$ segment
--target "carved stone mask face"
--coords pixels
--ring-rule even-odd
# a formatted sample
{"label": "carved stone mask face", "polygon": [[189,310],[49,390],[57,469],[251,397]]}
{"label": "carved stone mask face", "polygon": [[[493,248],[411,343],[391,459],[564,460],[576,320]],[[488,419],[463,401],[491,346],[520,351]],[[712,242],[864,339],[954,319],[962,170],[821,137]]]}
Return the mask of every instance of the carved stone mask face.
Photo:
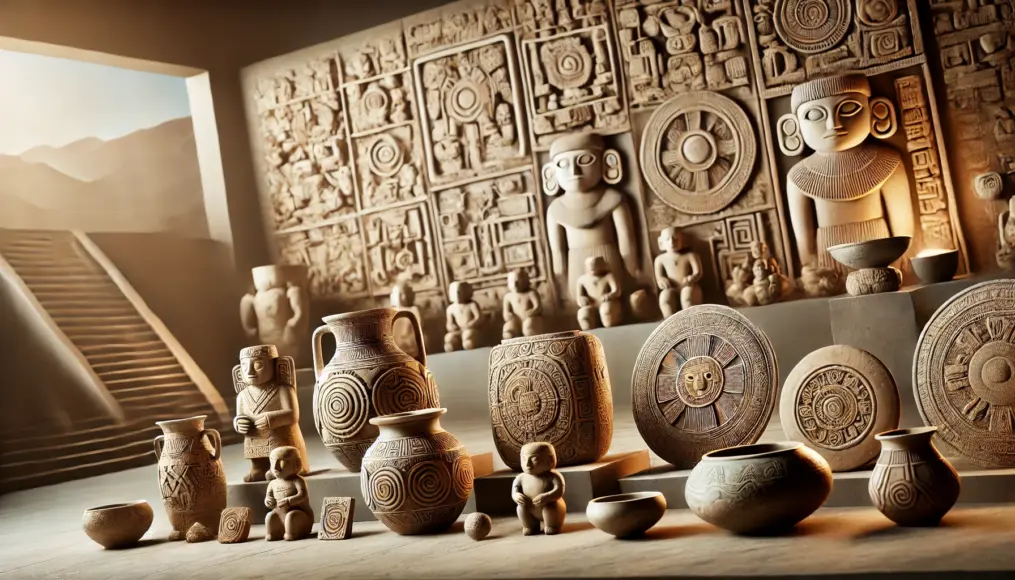
{"label": "carved stone mask face", "polygon": [[796,114],[800,124],[801,133],[807,145],[816,152],[841,152],[859,145],[871,134],[871,117],[868,97],[859,93],[848,93],[809,101],[800,105]]}
{"label": "carved stone mask face", "polygon": [[590,150],[563,151],[555,156],[552,161],[554,168],[556,179],[560,187],[566,192],[575,192],[579,193],[589,191],[602,181],[602,166],[600,154]]}
{"label": "carved stone mask face", "polygon": [[268,357],[246,357],[241,359],[240,363],[244,378],[247,383],[256,386],[267,384],[273,380],[275,375],[274,360]]}

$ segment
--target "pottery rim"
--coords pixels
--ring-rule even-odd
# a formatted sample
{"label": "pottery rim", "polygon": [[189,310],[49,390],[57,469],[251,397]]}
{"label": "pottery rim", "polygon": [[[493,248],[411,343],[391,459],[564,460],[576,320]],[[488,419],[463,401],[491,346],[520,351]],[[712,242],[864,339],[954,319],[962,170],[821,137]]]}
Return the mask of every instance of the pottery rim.
{"label": "pottery rim", "polygon": [[158,421],[154,422],[158,427],[168,426],[181,425],[194,422],[199,420],[202,421],[206,420],[208,416],[206,415],[200,415],[186,418]]}
{"label": "pottery rim", "polygon": [[380,307],[371,309],[361,310],[325,316],[321,320],[326,324],[333,322],[362,318],[371,318],[381,313],[394,315],[398,310],[396,307]]}
{"label": "pottery rim", "polygon": [[701,459],[705,461],[740,460],[772,457],[797,451],[805,446],[801,442],[784,442],[758,443],[747,445],[729,447],[720,449],[704,454]]}
{"label": "pottery rim", "polygon": [[580,336],[583,331],[575,330],[571,330],[567,331],[555,332],[535,335],[518,337],[502,340],[501,344],[509,344],[530,341],[548,340]]}
{"label": "pottery rim", "polygon": [[[826,250],[836,261],[846,266],[861,269],[881,267],[886,267],[903,256],[909,248],[912,242],[912,236],[891,236],[886,238],[878,238],[865,241],[840,244],[829,246]],[[852,254],[851,250],[855,250],[864,247],[873,248],[868,255],[861,255],[858,260]],[[885,258],[875,263],[873,257]],[[894,255],[891,260],[886,259],[887,255]],[[905,241],[904,247],[900,244]]]}
{"label": "pottery rim", "polygon": [[901,428],[888,431],[875,435],[875,439],[879,441],[891,441],[915,435],[923,435],[936,433],[938,429],[936,426],[921,426],[923,427]]}
{"label": "pottery rim", "polygon": [[595,498],[589,501],[589,504],[607,504],[611,505],[624,504],[629,504],[642,501],[654,499],[658,497],[663,497],[662,493],[658,491],[643,491],[639,492],[633,492],[617,494]]}
{"label": "pottery rim", "polygon": [[927,284],[946,281],[953,279],[958,268],[959,257],[957,249],[934,249],[925,251],[919,255],[909,258],[911,266],[914,272],[921,281]]}
{"label": "pottery rim", "polygon": [[112,511],[135,507],[144,504],[148,504],[147,500],[135,500],[133,501],[110,504],[89,508],[85,510],[85,514],[96,513],[106,511]]}
{"label": "pottery rim", "polygon": [[370,424],[380,427],[385,426],[402,425],[416,422],[421,420],[436,419],[447,412],[447,408],[427,408],[374,417],[369,420]]}

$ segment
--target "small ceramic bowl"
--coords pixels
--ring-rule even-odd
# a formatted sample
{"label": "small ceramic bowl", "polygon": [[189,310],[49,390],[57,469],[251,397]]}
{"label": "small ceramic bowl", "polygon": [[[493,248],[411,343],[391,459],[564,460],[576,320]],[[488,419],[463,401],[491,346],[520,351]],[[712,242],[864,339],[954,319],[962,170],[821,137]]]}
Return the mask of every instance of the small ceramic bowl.
{"label": "small ceramic bowl", "polygon": [[635,536],[643,533],[655,525],[663,516],[668,507],[665,498],[661,492],[649,491],[606,496],[594,499],[588,503],[586,511],[587,518],[596,528],[619,538]]}
{"label": "small ceramic bowl", "polygon": [[890,265],[904,255],[908,249],[911,241],[911,236],[896,236],[887,238],[877,239],[861,242],[841,244],[828,247],[827,250],[833,259],[847,267],[856,269],[886,267]]}
{"label": "small ceramic bowl", "polygon": [[135,544],[148,530],[152,524],[154,513],[148,502],[141,500],[132,502],[106,505],[88,509],[83,513],[83,527],[86,534],[94,541],[107,549],[112,549],[125,547]]}
{"label": "small ceramic bowl", "polygon": [[927,250],[909,259],[914,272],[923,283],[929,284],[947,281],[952,279],[957,271],[959,258],[957,250]]}

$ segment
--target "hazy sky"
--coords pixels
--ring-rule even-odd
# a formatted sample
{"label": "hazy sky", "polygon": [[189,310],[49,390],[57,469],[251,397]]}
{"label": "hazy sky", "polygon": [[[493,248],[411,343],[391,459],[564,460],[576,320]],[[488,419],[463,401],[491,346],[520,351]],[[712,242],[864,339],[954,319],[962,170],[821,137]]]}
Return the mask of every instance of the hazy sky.
{"label": "hazy sky", "polygon": [[185,79],[71,60],[4,50],[0,50],[0,154],[18,154],[40,145],[60,146],[88,137],[96,137],[107,140],[125,135],[139,129],[155,126],[165,121],[190,115]]}

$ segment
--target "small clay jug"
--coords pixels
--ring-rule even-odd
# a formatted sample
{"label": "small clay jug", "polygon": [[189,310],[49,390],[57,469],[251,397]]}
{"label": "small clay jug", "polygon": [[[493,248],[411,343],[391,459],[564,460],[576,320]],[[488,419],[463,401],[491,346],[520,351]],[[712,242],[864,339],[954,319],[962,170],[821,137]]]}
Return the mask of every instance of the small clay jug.
{"label": "small clay jug", "polygon": [[182,540],[193,524],[200,523],[210,530],[217,530],[221,513],[226,507],[227,483],[220,457],[222,447],[221,436],[217,430],[204,428],[205,415],[183,419],[155,422],[164,432],[154,439],[155,454],[158,459],[158,479],[163,502],[173,529],[169,540]]}
{"label": "small clay jug", "polygon": [[[324,317],[325,326],[315,329],[312,342],[316,378],[313,409],[315,425],[324,443],[341,464],[351,471],[359,471],[364,454],[378,435],[378,428],[369,422],[372,417],[436,407],[440,404],[436,382],[426,366],[426,354],[419,322],[411,312],[388,307]],[[412,325],[417,344],[417,357],[412,357],[398,347],[393,336],[394,321],[405,317]],[[335,336],[336,352],[326,366],[323,361],[321,338],[328,330]]]}
{"label": "small clay jug", "polygon": [[877,509],[900,526],[935,526],[957,501],[960,490],[960,478],[956,471],[934,446],[931,439],[937,427],[924,427],[892,430],[876,435],[876,439],[881,442],[882,450],[872,473],[869,484],[869,494]]}
{"label": "small clay jug", "polygon": [[474,473],[471,457],[461,442],[440,427],[439,419],[447,410],[442,408],[432,408],[372,418],[370,422],[380,428],[379,436],[366,452],[362,462],[361,489],[367,505],[377,519],[394,532],[404,535],[435,533],[447,530],[461,514],[473,489]]}

